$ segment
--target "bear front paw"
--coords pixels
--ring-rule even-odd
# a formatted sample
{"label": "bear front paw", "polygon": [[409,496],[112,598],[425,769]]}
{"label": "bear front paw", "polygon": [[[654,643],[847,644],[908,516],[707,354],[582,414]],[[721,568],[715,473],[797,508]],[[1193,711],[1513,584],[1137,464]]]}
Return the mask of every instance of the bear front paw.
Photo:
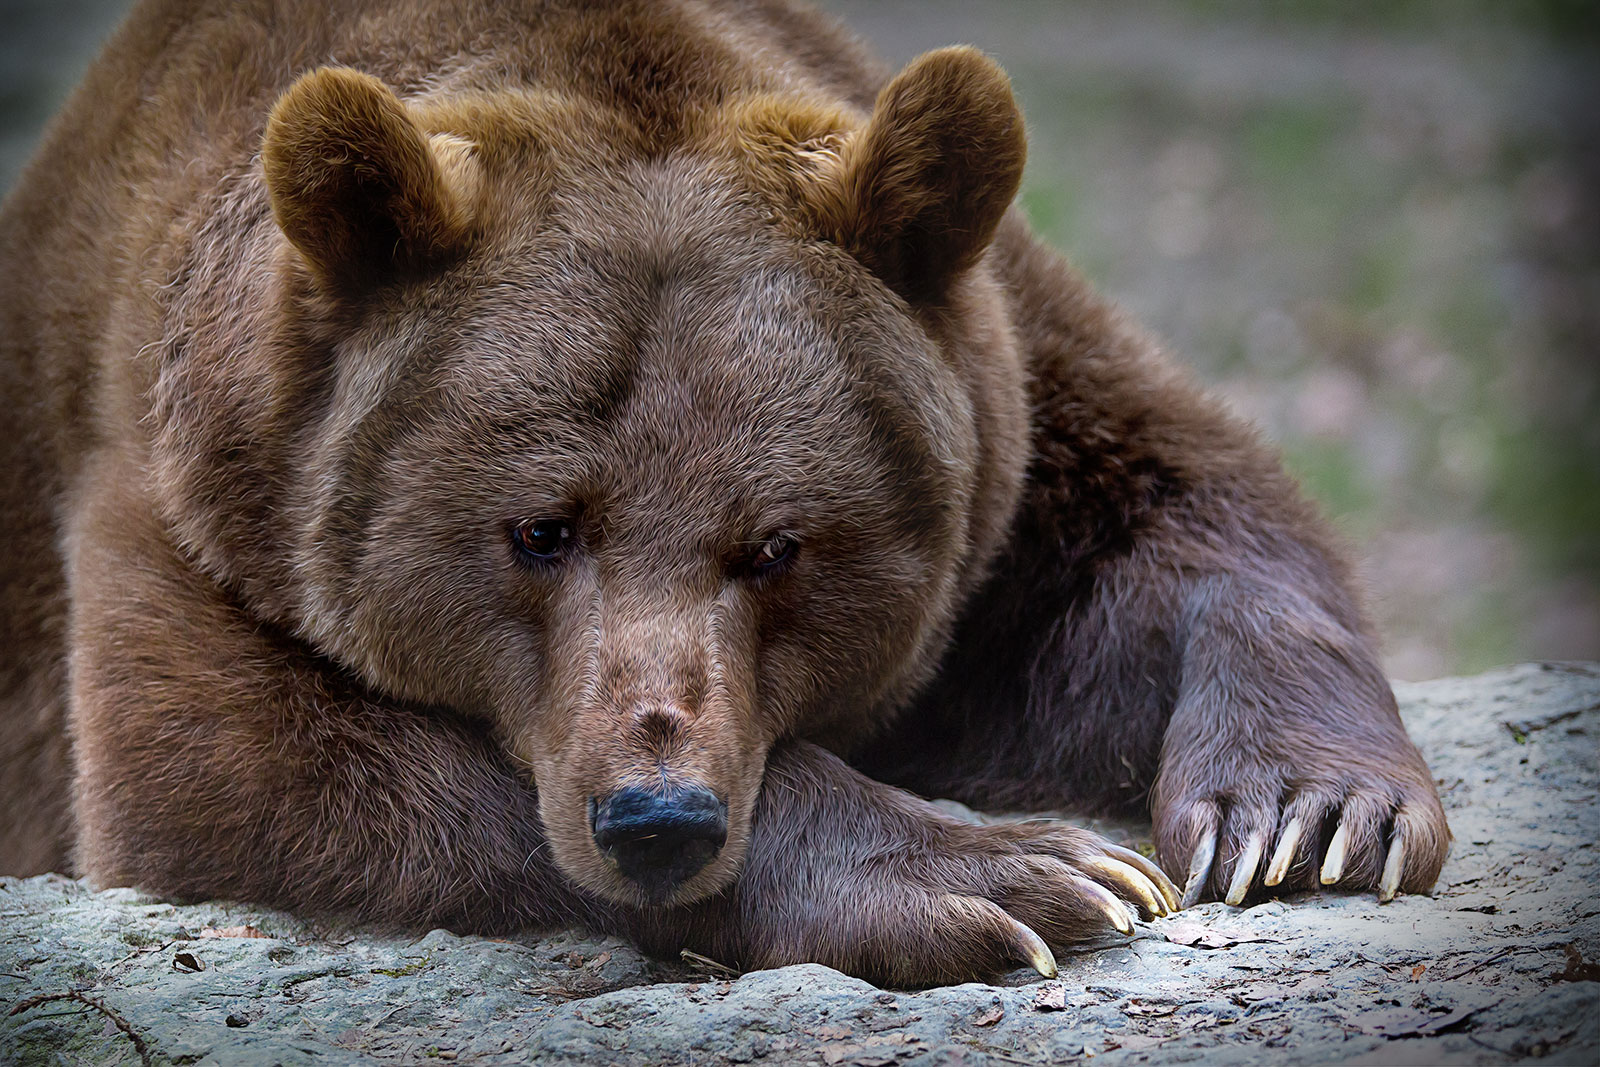
{"label": "bear front paw", "polygon": [[749,902],[760,920],[762,946],[749,962],[768,967],[810,959],[885,985],[916,986],[978,980],[1023,964],[1054,978],[1057,966],[1051,947],[1103,935],[1111,930],[1132,935],[1136,920],[1169,915],[1179,907],[1178,889],[1152,861],[1089,832],[1049,821],[987,826],[947,823],[927,827],[895,846],[883,842],[834,872],[812,869],[802,881],[824,891],[796,901],[790,888],[764,879],[745,888],[761,896]]}
{"label": "bear front paw", "polygon": [[1092,832],[1047,821],[976,828],[971,840],[955,839],[921,857],[922,871],[897,870],[895,877],[911,875],[918,888],[942,882],[959,888],[953,892],[935,892],[936,908],[960,926],[970,911],[1005,914],[1028,950],[1021,957],[1048,977],[1055,975],[1054,959],[1042,950],[1044,943],[1060,945],[1104,934],[1107,924],[1122,934],[1133,934],[1135,920],[1167,916],[1179,908],[1179,891],[1158,866],[1136,852],[1116,845]]}
{"label": "bear front paw", "polygon": [[1050,948],[1110,932],[1132,933],[1137,919],[1168,915],[1179,907],[1179,891],[1154,862],[1091,832],[1052,820],[982,825],[965,822],[903,790],[872,780],[819,746],[794,740],[775,747],[769,758],[743,870],[730,895],[708,898],[698,906],[641,915],[656,932],[652,945],[706,947],[715,958],[734,959],[747,969],[814,961],[880,984],[918,986],[979,980],[1024,964],[1052,977],[1057,967]]}
{"label": "bear front paw", "polygon": [[1322,771],[1273,766],[1258,755],[1242,766],[1237,750],[1226,767],[1190,767],[1163,774],[1154,811],[1158,854],[1168,870],[1184,873],[1183,908],[1214,898],[1238,906],[1254,893],[1330,886],[1377,891],[1381,903],[1401,893],[1425,892],[1437,879],[1448,850],[1449,832],[1440,803],[1420,757],[1413,750],[1378,758],[1345,753]]}

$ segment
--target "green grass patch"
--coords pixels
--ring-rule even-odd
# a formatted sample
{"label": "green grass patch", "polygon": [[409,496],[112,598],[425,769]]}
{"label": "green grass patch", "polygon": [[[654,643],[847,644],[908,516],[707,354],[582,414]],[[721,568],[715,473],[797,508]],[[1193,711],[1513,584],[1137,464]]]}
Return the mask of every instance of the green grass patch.
{"label": "green grass patch", "polygon": [[383,975],[394,978],[413,976],[430,966],[431,961],[425,958],[402,967],[396,968],[373,968],[371,973]]}
{"label": "green grass patch", "polygon": [[1494,513],[1513,529],[1522,534],[1541,568],[1552,574],[1578,571],[1600,578],[1600,457],[1566,433],[1535,430],[1508,437],[1497,455],[1498,465],[1489,500]]}
{"label": "green grass patch", "polygon": [[1361,476],[1361,467],[1351,452],[1351,445],[1346,441],[1318,439],[1298,439],[1285,442],[1283,457],[1287,468],[1310,496],[1321,504],[1348,536],[1368,537],[1379,524],[1377,515],[1378,491]]}

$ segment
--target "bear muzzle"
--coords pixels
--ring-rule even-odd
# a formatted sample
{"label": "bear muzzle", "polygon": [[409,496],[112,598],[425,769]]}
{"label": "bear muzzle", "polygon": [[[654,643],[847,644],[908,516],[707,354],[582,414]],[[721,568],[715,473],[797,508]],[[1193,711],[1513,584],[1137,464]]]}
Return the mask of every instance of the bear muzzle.
{"label": "bear muzzle", "polygon": [[712,861],[727,841],[728,804],[707,788],[692,784],[676,784],[660,791],[634,787],[621,788],[604,797],[589,797],[589,818],[594,841],[602,856],[621,874],[639,886],[652,903],[665,902],[678,887]]}

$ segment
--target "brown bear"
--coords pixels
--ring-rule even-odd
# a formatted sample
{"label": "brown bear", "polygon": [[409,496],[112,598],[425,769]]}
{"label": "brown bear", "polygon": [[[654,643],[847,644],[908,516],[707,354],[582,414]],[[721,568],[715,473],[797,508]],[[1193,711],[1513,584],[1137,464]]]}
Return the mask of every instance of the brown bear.
{"label": "brown bear", "polygon": [[[575,921],[754,967],[812,960],[893,984],[962,981],[1024,962],[1053,974],[1051,946],[1210,897],[1231,901],[1318,884],[1416,893],[1437,879],[1449,836],[1426,766],[1402,729],[1344,562],[1275,459],[1031,234],[1011,207],[1025,156],[1023,124],[1003,72],[970,48],[931,52],[892,77],[826,18],[779,0],[393,0],[148,0],[123,25],[6,203],[0,226],[4,434],[0,867],[20,873],[70,865],[97,883],[480,931]],[[970,826],[915,794],[1006,806],[1151,811],[1160,864],[1059,822]]]}

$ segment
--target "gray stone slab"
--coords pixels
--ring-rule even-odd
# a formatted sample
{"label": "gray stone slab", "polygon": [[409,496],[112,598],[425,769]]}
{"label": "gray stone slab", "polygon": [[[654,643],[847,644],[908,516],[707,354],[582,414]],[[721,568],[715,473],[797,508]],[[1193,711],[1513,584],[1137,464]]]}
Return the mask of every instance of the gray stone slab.
{"label": "gray stone slab", "polygon": [[[1240,910],[1215,903],[1140,928],[1137,937],[1063,951],[1060,980],[1044,982],[1021,971],[998,982],[919,991],[882,990],[815,965],[736,975],[647,959],[623,942],[573,931],[509,940],[340,928],[233,903],[175,906],[126,889],[97,892],[68,878],[0,879],[0,1013],[0,1063],[141,1063],[136,1034],[153,1064],[368,1064],[417,1063],[957,1065],[1094,1061],[1098,1063],[1600,1063],[1600,932],[1596,844],[1600,832],[1600,665],[1525,665],[1477,677],[1398,686],[1404,717],[1437,775],[1457,840],[1436,892],[1379,906],[1370,897],[1318,892]],[[1138,837],[1147,827],[1108,827]]]}

